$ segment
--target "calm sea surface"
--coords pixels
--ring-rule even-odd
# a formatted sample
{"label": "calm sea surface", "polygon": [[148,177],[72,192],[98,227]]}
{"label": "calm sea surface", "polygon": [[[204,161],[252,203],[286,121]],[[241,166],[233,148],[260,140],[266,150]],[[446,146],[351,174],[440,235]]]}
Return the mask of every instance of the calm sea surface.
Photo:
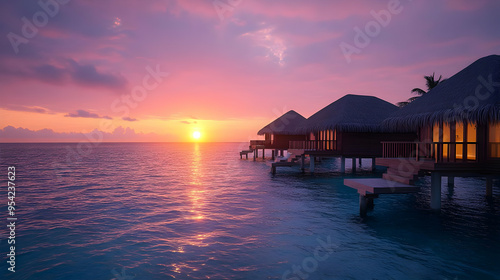
{"label": "calm sea surface", "polygon": [[[246,147],[239,143],[202,144],[146,143],[109,144],[105,142],[90,149],[84,145],[78,154],[76,144],[0,144],[1,181],[3,185],[1,247],[0,279],[302,279],[500,279],[500,185],[495,181],[493,200],[486,200],[484,179],[456,179],[456,187],[450,192],[446,186],[442,188],[442,210],[439,214],[429,211],[429,178],[422,178],[423,189],[419,194],[403,195],[383,195],[375,201],[375,209],[364,221],[358,217],[358,196],[356,191],[343,185],[343,176],[327,170],[337,170],[338,162],[331,160],[315,165],[323,174],[302,174],[296,169],[282,167],[274,177],[269,173],[270,161],[239,160],[238,151]],[[9,251],[7,221],[7,166],[16,166],[16,273],[8,272],[7,255]],[[357,177],[381,176],[368,173],[371,164],[367,160]]]}

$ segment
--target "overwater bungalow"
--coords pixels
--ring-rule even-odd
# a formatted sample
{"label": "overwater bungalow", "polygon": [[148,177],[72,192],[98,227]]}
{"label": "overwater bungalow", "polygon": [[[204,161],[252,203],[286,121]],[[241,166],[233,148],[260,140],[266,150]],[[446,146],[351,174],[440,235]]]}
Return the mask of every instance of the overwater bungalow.
{"label": "overwater bungalow", "polygon": [[[448,176],[448,185],[454,185],[454,177],[466,177],[477,176],[486,178],[486,196],[492,196],[492,179],[500,177],[500,55],[491,55],[478,60],[456,74],[405,107],[395,112],[382,123],[383,128],[402,132],[418,130],[418,141],[392,141],[383,142],[382,158],[377,158],[377,165],[388,166],[388,172],[384,175],[384,179],[407,184],[411,184],[413,179],[420,175],[431,174],[431,209],[440,209],[441,203],[441,176]],[[355,187],[363,186],[363,181],[353,182],[345,179],[345,184]],[[366,186],[374,187],[373,182],[364,181]],[[365,200],[360,196],[360,202]],[[381,184],[380,180],[374,184]]]}
{"label": "overwater bungalow", "polygon": [[315,113],[298,127],[297,132],[304,134],[306,139],[299,141],[291,141],[289,147],[294,150],[294,154],[301,154],[310,156],[310,171],[314,171],[314,158],[341,157],[341,172],[345,172],[345,158],[352,158],[353,172],[356,168],[356,159],[371,158],[374,162],[376,157],[382,157],[382,141],[412,141],[416,138],[416,134],[407,131],[394,133],[381,127],[381,122],[391,114],[398,110],[398,107],[377,97],[348,94]]}
{"label": "overwater bungalow", "polygon": [[254,160],[258,155],[258,150],[262,148],[262,157],[265,157],[265,149],[269,149],[272,150],[272,158],[274,159],[275,154],[279,151],[281,156],[283,156],[283,151],[288,150],[290,141],[300,141],[305,140],[305,135],[296,133],[298,126],[306,120],[302,115],[292,110],[290,110],[258,131],[257,135],[264,135],[265,139],[263,140],[251,140],[249,150],[240,152],[240,157],[245,154],[248,158],[248,153],[254,153]]}

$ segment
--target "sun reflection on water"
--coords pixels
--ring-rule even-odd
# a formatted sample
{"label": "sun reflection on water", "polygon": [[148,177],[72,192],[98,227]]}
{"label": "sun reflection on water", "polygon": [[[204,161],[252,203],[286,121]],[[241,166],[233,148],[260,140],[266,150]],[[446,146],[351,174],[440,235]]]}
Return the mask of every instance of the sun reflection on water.
{"label": "sun reflection on water", "polygon": [[205,218],[202,211],[204,204],[204,195],[205,191],[203,188],[205,187],[202,181],[202,167],[200,147],[198,143],[194,143],[194,149],[192,158],[190,184],[192,188],[188,190],[188,194],[189,200],[191,204],[191,208],[189,211],[190,214],[187,218],[191,220],[202,220]]}

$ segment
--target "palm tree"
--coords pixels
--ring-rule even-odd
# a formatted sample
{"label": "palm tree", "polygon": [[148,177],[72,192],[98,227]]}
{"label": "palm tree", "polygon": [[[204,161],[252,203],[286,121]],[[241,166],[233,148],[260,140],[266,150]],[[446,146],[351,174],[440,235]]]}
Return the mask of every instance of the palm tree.
{"label": "palm tree", "polygon": [[430,90],[446,80],[446,79],[441,80],[443,79],[442,78],[441,74],[440,76],[436,81],[435,77],[435,73],[432,73],[434,74],[427,76],[423,76],[426,81],[427,91],[424,90],[420,88],[415,88],[410,91],[417,96],[410,97],[407,101],[399,102],[396,104],[400,107],[403,107],[414,101],[420,97],[420,96],[424,95],[430,91]]}

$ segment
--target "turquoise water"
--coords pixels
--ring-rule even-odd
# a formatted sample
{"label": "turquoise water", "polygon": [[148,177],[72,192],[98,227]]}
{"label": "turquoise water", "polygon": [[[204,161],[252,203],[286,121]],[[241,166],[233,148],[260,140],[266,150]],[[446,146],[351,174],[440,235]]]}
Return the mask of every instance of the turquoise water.
{"label": "turquoise water", "polygon": [[[456,186],[452,193],[444,186],[442,192],[442,211],[438,213],[429,212],[429,179],[425,178],[419,183],[425,188],[418,194],[382,196],[375,200],[375,209],[365,220],[358,217],[358,196],[356,191],[343,185],[343,178],[330,170],[338,170],[336,161],[325,161],[315,166],[321,174],[300,174],[297,169],[281,168],[274,177],[269,173],[270,161],[239,160],[238,151],[246,147],[240,143],[200,144],[151,143],[145,144],[113,144],[103,143],[92,147],[73,144],[0,144],[2,185],[7,186],[7,166],[16,166],[16,217],[16,273],[7,271],[8,231],[2,231],[0,251],[3,257],[0,276],[7,279],[500,279],[500,184],[495,183],[493,200],[486,200],[484,182],[479,179],[456,179]],[[370,164],[367,160],[356,177],[378,176],[369,173]],[[7,204],[5,197],[3,218],[5,225]]]}

